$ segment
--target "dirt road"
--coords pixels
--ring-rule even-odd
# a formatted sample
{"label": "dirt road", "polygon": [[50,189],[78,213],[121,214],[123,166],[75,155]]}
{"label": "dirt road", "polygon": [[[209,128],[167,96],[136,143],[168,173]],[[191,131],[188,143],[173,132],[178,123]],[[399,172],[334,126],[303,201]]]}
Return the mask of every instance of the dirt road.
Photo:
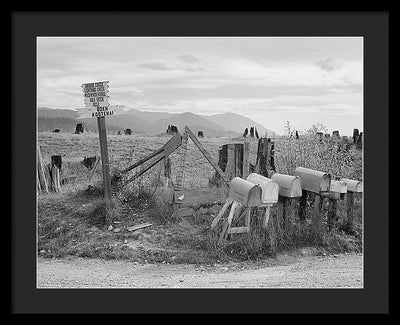
{"label": "dirt road", "polygon": [[260,262],[242,263],[215,264],[211,266],[204,266],[181,264],[176,265],[158,264],[141,264],[125,261],[110,261],[75,258],[57,260],[51,259],[38,258],[37,273],[37,288],[44,288],[344,288],[363,288],[363,258],[361,254],[350,254],[351,255],[319,256],[310,256],[296,257],[284,255],[275,259],[271,259]]}

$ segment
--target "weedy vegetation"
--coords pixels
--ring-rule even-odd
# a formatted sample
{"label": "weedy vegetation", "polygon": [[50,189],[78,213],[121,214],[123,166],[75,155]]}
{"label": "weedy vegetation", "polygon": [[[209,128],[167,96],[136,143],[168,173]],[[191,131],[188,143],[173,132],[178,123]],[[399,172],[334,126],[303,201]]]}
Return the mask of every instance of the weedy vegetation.
{"label": "weedy vegetation", "polygon": [[[159,164],[132,182],[126,183],[127,176],[120,176],[120,171],[160,147],[170,138],[166,135],[154,136],[141,136],[108,135],[108,142],[112,180],[113,204],[106,205],[103,199],[101,162],[97,167],[93,177],[89,183],[88,177],[92,171],[82,164],[83,157],[99,155],[98,135],[89,133],[78,135],[73,134],[40,132],[38,138],[44,161],[49,161],[51,155],[62,155],[63,161],[60,178],[67,180],[63,185],[61,193],[41,194],[37,196],[38,255],[59,258],[69,256],[109,259],[125,259],[142,262],[169,263],[213,263],[220,261],[254,260],[272,256],[279,252],[314,246],[320,251],[332,253],[362,251],[362,196],[356,196],[354,204],[355,232],[348,233],[342,217],[346,215],[345,201],[338,201],[338,220],[333,229],[328,229],[326,224],[328,209],[326,204],[322,207],[321,216],[326,230],[323,243],[313,238],[311,231],[311,197],[308,202],[306,219],[302,223],[297,219],[298,202],[292,202],[291,213],[284,215],[282,201],[272,208],[270,222],[274,223],[275,241],[271,240],[271,234],[260,226],[262,217],[257,209],[252,209],[252,229],[250,233],[232,235],[229,241],[221,241],[217,235],[210,230],[210,224],[222,206],[218,204],[198,207],[192,217],[173,218],[173,210],[171,205],[157,203],[154,196],[157,188],[165,185]],[[332,179],[348,178],[362,180],[362,151],[343,140],[334,138],[318,137],[317,132],[325,132],[323,125],[314,125],[311,129],[299,133],[298,139],[294,136],[294,132],[288,122],[285,136],[274,139],[276,172],[293,175],[296,167],[301,166],[331,173]],[[207,187],[215,172],[201,154],[188,143],[185,171],[185,187]],[[225,143],[244,141],[240,138],[234,139],[206,138],[200,140],[214,158],[218,158],[218,148]],[[180,163],[180,149],[171,155],[172,178]],[[147,222],[152,223],[151,227],[129,232],[128,227]],[[258,140],[250,140],[251,155],[250,159],[254,164]]]}

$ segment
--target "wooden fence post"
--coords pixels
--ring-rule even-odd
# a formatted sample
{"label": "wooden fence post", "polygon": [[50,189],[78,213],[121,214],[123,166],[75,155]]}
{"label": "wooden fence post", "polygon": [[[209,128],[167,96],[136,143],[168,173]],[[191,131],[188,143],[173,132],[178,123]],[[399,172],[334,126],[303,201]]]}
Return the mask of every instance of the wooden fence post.
{"label": "wooden fence post", "polygon": [[235,151],[235,145],[233,144],[228,144],[227,147],[227,162],[225,170],[225,174],[228,179],[229,180],[230,180],[235,177],[236,173],[235,158],[236,158]]}
{"label": "wooden fence post", "polygon": [[363,136],[363,132],[360,132],[360,133],[357,139],[356,146],[359,150],[360,149],[362,148]]}
{"label": "wooden fence post", "polygon": [[243,161],[242,178],[245,179],[246,179],[250,172],[249,158],[250,152],[250,143],[248,142],[244,142],[243,149]]}
{"label": "wooden fence post", "polygon": [[301,222],[305,221],[306,217],[306,213],[307,203],[308,194],[307,191],[303,190],[302,193],[302,195],[300,199],[299,216],[299,218]]}
{"label": "wooden fence post", "polygon": [[353,192],[347,192],[347,203],[346,201],[347,209],[347,229],[349,232],[353,232],[354,230],[354,226],[353,209],[354,199]]}
{"label": "wooden fence post", "polygon": [[314,235],[317,239],[323,239],[323,230],[321,216],[320,214],[322,205],[323,203],[323,199],[320,195],[316,194],[315,194],[313,207],[312,222],[312,231]]}
{"label": "wooden fence post", "polygon": [[274,160],[274,143],[270,141],[270,138],[260,138],[258,141],[257,157],[256,161],[255,172],[263,176],[269,177],[270,172],[275,171]]}
{"label": "wooden fence post", "polygon": [[[277,249],[277,237],[276,226],[274,220],[275,218],[271,215],[269,216],[268,225],[269,223],[268,230],[270,242],[271,250],[274,253],[276,253]],[[266,213],[270,214],[270,207],[267,207],[266,209]]]}
{"label": "wooden fence post", "polygon": [[106,126],[105,121],[105,117],[103,116],[101,117],[97,117],[98,130],[99,134],[100,146],[102,165],[103,180],[104,196],[105,200],[107,204],[112,202],[111,182],[110,173],[110,168],[108,155],[107,136]]}
{"label": "wooden fence post", "polygon": [[331,230],[334,226],[337,220],[337,200],[333,199],[329,199],[328,213],[327,221],[328,225],[328,229]]}
{"label": "wooden fence post", "polygon": [[241,143],[237,143],[234,145],[235,155],[235,177],[242,177],[243,171],[243,155],[244,145]]}
{"label": "wooden fence post", "polygon": [[163,181],[163,185],[166,187],[170,186],[171,176],[171,168],[170,159],[169,157],[165,157],[160,163],[161,172]]}

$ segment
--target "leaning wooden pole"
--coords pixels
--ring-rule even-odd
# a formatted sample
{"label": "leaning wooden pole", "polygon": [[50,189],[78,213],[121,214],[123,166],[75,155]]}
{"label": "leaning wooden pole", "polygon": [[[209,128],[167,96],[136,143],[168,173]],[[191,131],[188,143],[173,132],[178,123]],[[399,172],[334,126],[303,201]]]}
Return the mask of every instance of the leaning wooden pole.
{"label": "leaning wooden pole", "polygon": [[41,147],[37,146],[37,162],[38,178],[41,190],[45,192],[45,193],[49,193],[49,186],[47,174],[45,169],[46,167],[43,162],[42,156],[41,155],[40,148]]}
{"label": "leaning wooden pole", "polygon": [[229,180],[226,176],[225,174],[220,168],[213,160],[208,152],[203,146],[193,133],[188,126],[185,126],[185,131],[207,160],[221,177],[227,186],[229,187]]}

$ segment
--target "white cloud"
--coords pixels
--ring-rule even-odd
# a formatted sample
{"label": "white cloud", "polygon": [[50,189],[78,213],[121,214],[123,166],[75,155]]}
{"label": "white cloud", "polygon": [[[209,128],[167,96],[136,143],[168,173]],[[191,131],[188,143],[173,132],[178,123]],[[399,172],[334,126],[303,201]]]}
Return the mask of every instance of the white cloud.
{"label": "white cloud", "polygon": [[173,112],[193,111],[202,114],[210,114],[230,111],[258,119],[270,128],[283,126],[287,117],[295,118],[298,125],[310,124],[314,120],[339,123],[343,125],[351,124],[353,120],[362,120],[362,87],[363,81],[362,38],[140,38],[38,38],[38,78],[37,82],[38,106],[73,109],[84,105],[80,87],[82,83],[103,80],[110,80],[110,103],[128,105],[138,109],[149,109]]}

